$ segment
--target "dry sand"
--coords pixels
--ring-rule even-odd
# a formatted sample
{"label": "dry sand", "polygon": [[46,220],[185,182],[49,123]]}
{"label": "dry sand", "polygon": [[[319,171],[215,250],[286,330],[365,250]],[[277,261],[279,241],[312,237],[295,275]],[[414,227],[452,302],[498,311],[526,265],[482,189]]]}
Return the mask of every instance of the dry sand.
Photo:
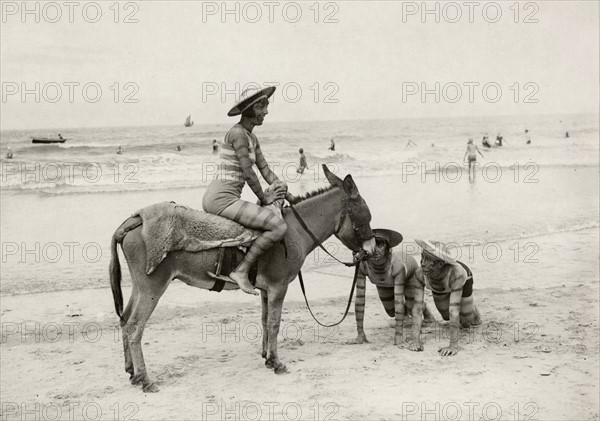
{"label": "dry sand", "polygon": [[[265,368],[260,353],[260,301],[237,291],[218,294],[191,288],[175,280],[161,300],[148,325],[143,340],[147,368],[161,390],[155,394],[144,394],[139,386],[131,386],[124,370],[122,344],[109,289],[91,289],[2,297],[2,420],[140,419],[323,420],[329,419],[378,420],[504,419],[509,420],[599,419],[598,284],[527,289],[476,289],[475,297],[485,323],[461,340],[462,351],[455,357],[441,358],[436,351],[448,341],[442,338],[444,323],[424,325],[425,352],[416,353],[393,346],[393,321],[385,314],[372,284],[367,286],[366,333],[371,343],[360,345],[344,344],[356,335],[353,312],[339,328],[319,328],[304,306],[297,281],[292,284],[284,306],[278,352],[290,372],[279,376]],[[315,270],[305,274],[312,306],[317,315],[330,323],[341,317],[350,285],[349,278],[336,275],[334,267],[330,273]],[[124,288],[125,298],[131,290]]]}

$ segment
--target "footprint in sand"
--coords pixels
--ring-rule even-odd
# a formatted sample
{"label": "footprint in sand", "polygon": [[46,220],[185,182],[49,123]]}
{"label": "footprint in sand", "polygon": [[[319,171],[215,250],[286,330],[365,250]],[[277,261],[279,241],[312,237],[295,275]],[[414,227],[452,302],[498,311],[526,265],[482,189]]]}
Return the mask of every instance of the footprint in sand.
{"label": "footprint in sand", "polygon": [[227,351],[217,359],[219,360],[217,361],[224,363],[229,362],[235,356],[231,351]]}

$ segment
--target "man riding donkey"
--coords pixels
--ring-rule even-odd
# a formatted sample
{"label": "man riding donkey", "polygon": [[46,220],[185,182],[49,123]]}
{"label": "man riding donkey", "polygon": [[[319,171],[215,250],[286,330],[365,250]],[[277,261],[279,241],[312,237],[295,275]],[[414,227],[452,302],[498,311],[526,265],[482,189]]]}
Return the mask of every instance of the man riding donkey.
{"label": "man riding donkey", "polygon": [[[228,112],[228,116],[242,115],[240,121],[232,127],[226,135],[221,146],[219,170],[204,195],[202,204],[204,211],[230,219],[247,227],[263,231],[262,235],[257,238],[239,265],[229,276],[245,293],[259,295],[249,279],[249,271],[260,255],[270,248],[285,236],[287,225],[276,207],[265,207],[285,198],[292,202],[293,198],[287,191],[287,184],[279,180],[269,167],[261,151],[259,140],[253,132],[254,126],[261,126],[268,111],[269,99],[275,91],[276,87],[268,87],[261,90],[251,88],[243,91],[235,106]],[[240,199],[242,191],[247,182],[261,204],[256,204]],[[256,165],[261,175],[271,187],[264,191],[256,174],[252,168]]]}

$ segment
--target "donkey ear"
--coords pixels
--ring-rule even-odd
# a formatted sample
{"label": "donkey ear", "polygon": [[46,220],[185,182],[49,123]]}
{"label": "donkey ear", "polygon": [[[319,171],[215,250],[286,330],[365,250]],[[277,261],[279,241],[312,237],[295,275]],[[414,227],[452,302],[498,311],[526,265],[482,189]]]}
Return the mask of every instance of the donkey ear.
{"label": "donkey ear", "polygon": [[326,164],[323,164],[322,167],[326,177],[329,182],[332,186],[342,188],[343,186],[343,181],[332,172],[329,170]]}
{"label": "donkey ear", "polygon": [[347,175],[344,180],[343,183],[343,188],[346,193],[350,198],[355,199],[360,196],[359,195],[358,189],[356,186],[353,180],[351,175]]}

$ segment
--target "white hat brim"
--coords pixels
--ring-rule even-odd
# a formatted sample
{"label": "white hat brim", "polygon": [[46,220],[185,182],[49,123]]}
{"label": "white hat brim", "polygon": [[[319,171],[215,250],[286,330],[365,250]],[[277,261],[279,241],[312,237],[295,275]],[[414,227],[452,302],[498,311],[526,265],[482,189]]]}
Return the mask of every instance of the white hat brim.
{"label": "white hat brim", "polygon": [[443,249],[443,245],[441,243],[425,240],[414,240],[423,250],[423,251],[432,256],[447,263],[456,263],[456,260],[449,256],[447,252]]}
{"label": "white hat brim", "polygon": [[236,116],[241,114],[246,106],[250,105],[258,100],[261,96],[266,96],[267,99],[271,97],[276,89],[276,87],[272,86],[258,91],[253,95],[235,104],[235,106],[231,108],[227,115],[231,117],[232,116]]}

